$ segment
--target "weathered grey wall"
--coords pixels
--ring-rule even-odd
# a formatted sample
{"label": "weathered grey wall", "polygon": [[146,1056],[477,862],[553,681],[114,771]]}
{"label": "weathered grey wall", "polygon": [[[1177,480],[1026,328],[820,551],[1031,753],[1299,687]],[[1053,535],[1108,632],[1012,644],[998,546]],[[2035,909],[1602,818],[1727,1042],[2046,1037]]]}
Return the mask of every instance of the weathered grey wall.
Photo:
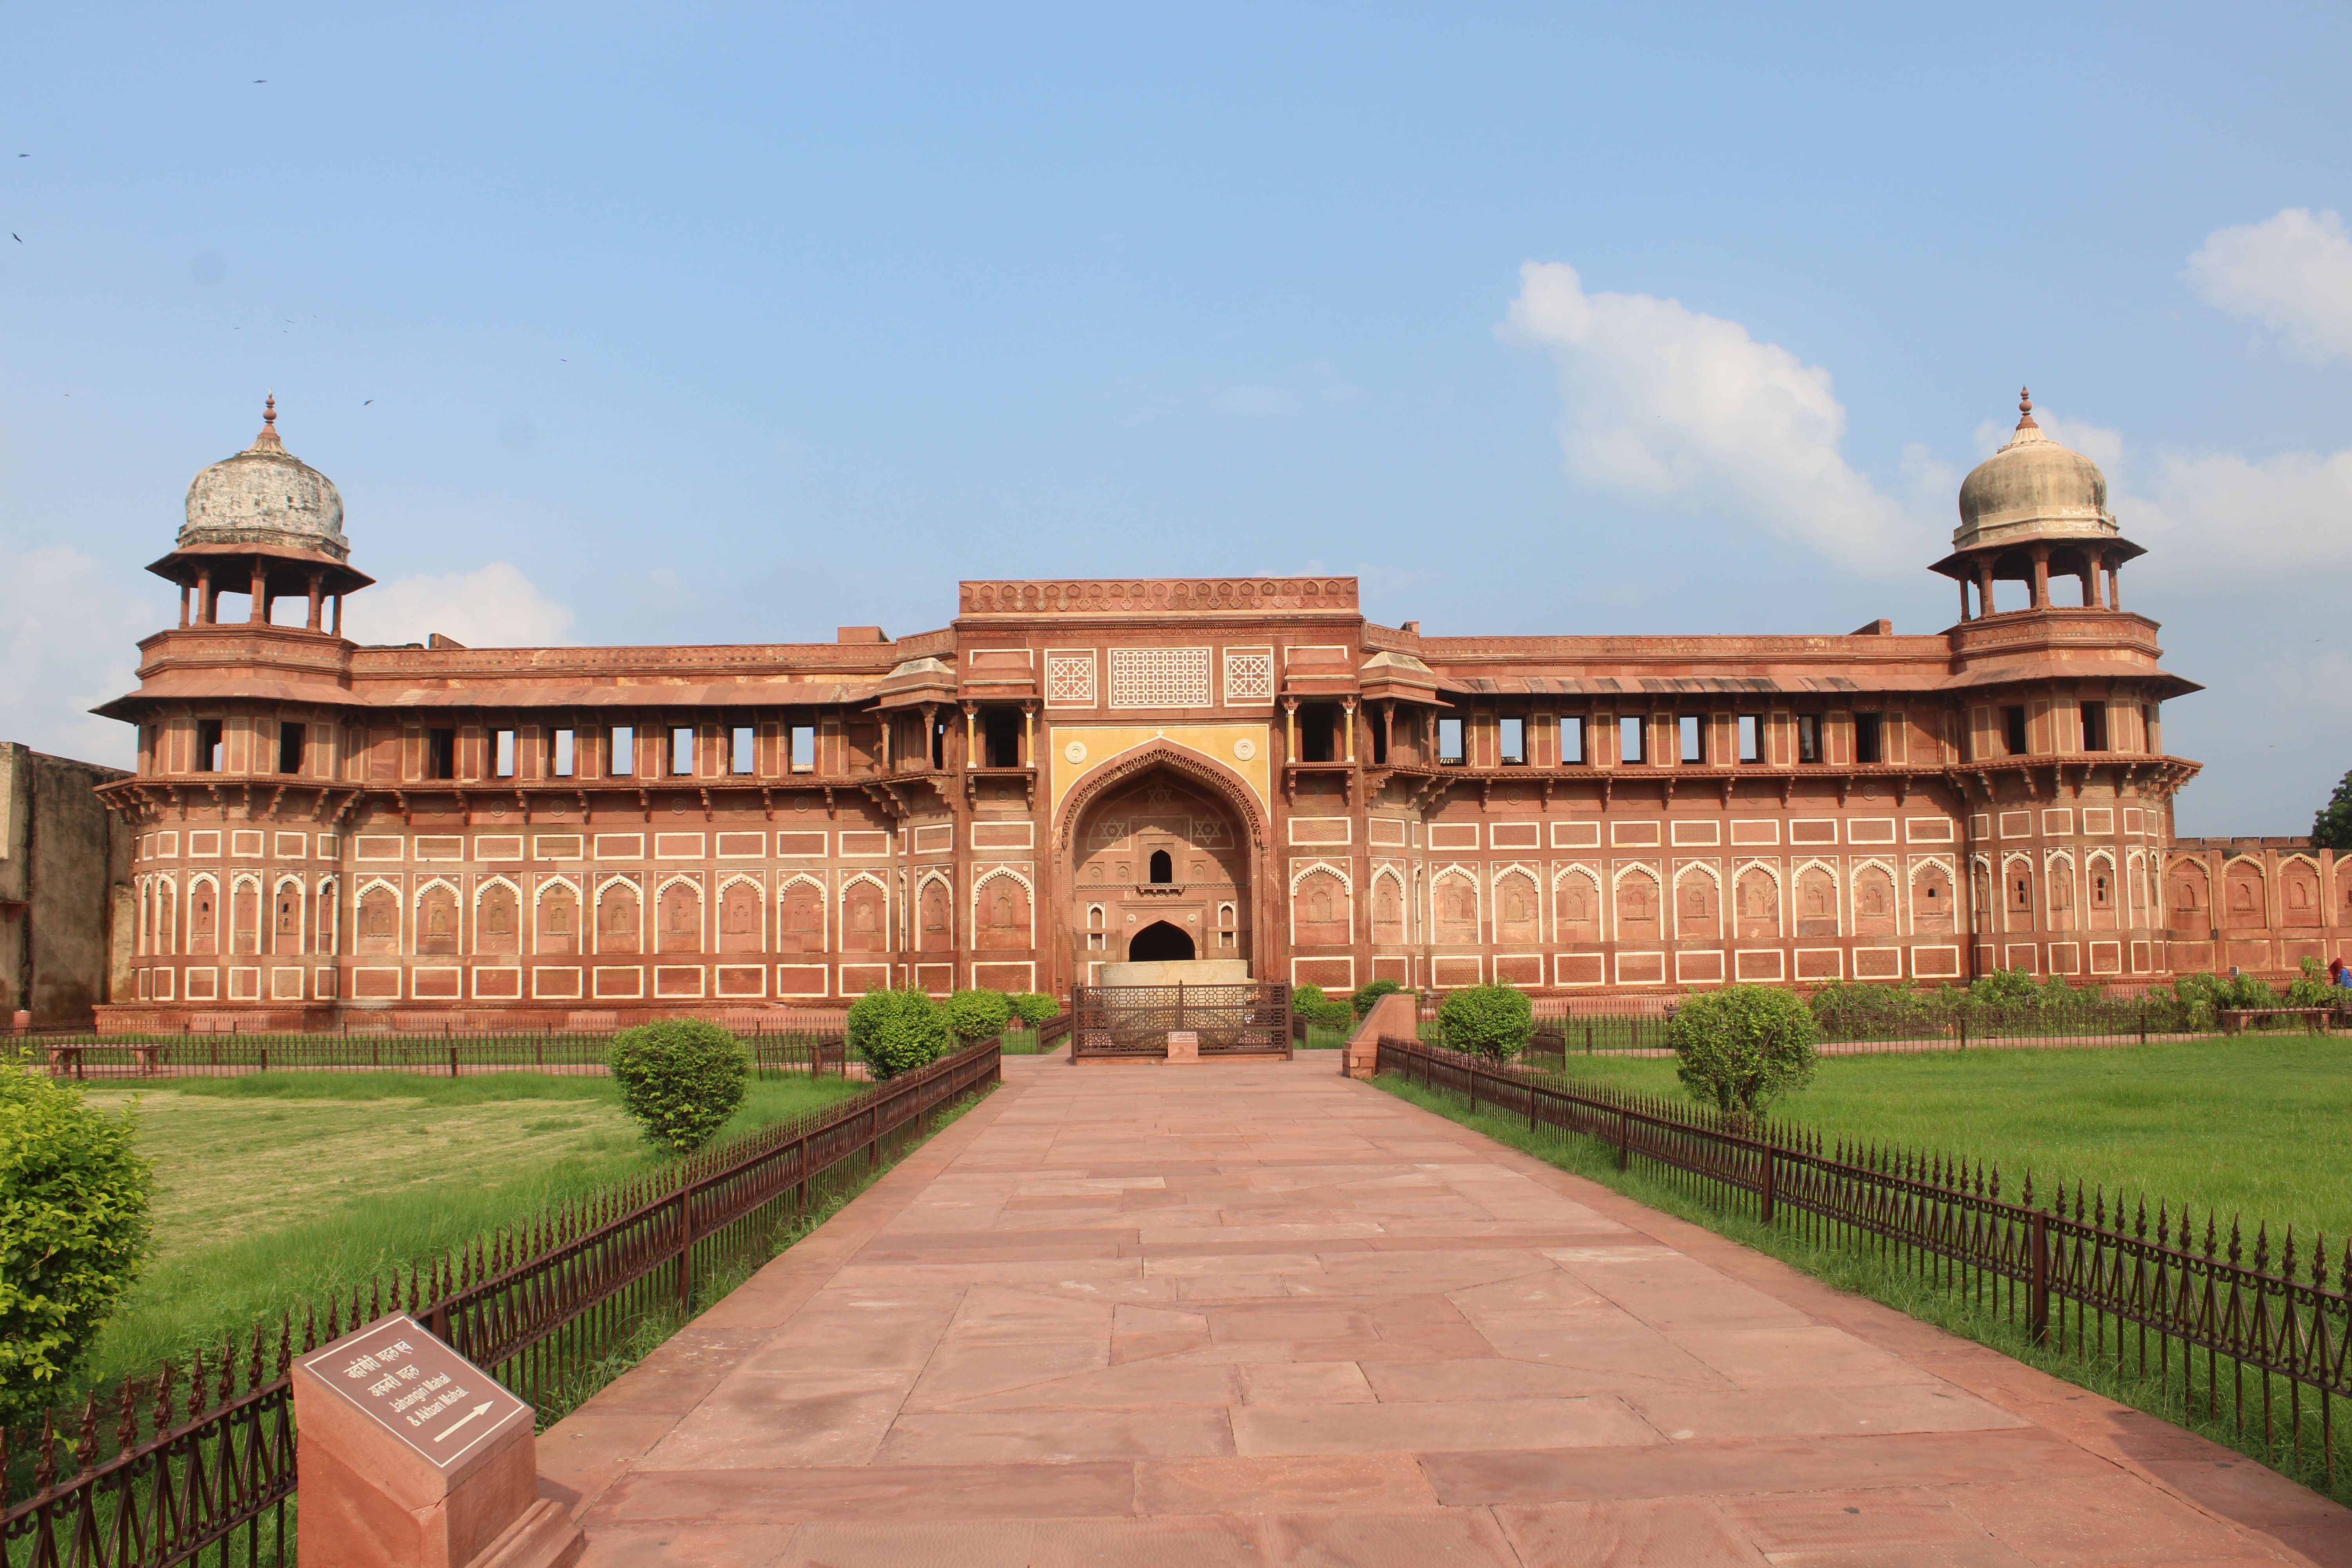
{"label": "weathered grey wall", "polygon": [[94,1022],[94,1005],[109,999],[127,971],[133,930],[128,916],[132,835],[95,795],[96,786],[126,776],[121,771],[38,753],[20,744],[0,742],[0,1015],[28,1007],[36,1028],[88,1027]]}

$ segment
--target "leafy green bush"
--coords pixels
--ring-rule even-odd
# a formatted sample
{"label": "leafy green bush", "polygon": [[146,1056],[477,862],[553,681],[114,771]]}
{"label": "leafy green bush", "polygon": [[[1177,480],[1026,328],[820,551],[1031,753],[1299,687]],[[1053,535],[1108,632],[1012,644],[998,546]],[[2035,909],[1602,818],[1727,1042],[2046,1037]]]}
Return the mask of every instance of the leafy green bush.
{"label": "leafy green bush", "polygon": [[1778,1097],[1810,1082],[1817,1061],[1818,1027],[1811,1011],[1789,992],[1751,985],[1735,985],[1690,998],[1677,1012],[1669,1026],[1669,1040],[1681,1062],[1676,1074],[1692,1096],[1737,1119],[1753,1117]]}
{"label": "leafy green bush", "polygon": [[1525,994],[1504,984],[1484,984],[1457,990],[1447,996],[1438,1014],[1445,1045],[1450,1048],[1501,1060],[1525,1048],[1532,1030],[1532,1006]]}
{"label": "leafy green bush", "polygon": [[2271,986],[2248,972],[2242,971],[2228,985],[2224,1005],[2231,1008],[2252,1009],[2275,1007],[2280,999]]}
{"label": "leafy green bush", "polygon": [[607,1053],[607,1067],[619,1089],[623,1110],[638,1122],[646,1140],[666,1152],[680,1155],[701,1146],[733,1115],[745,1095],[751,1062],[740,1042],[722,1027],[706,1020],[681,1017],[634,1026],[615,1034]]}
{"label": "leafy green bush", "polygon": [[1321,987],[1311,984],[1294,986],[1292,993],[1293,1015],[1313,1025],[1343,1029],[1352,1025],[1353,1016],[1348,1004],[1328,998]]}
{"label": "leafy green bush", "polygon": [[918,990],[869,990],[848,1010],[847,1040],[877,1079],[886,1079],[929,1064],[950,1050],[952,1034],[947,1016],[929,995]]}
{"label": "leafy green bush", "polygon": [[2299,976],[2289,983],[2284,1002],[2289,1007],[2325,1008],[2333,1005],[2337,993],[2328,983],[2319,960],[2312,955],[2301,959]]}
{"label": "leafy green bush", "polygon": [[970,988],[954,993],[943,1008],[948,1025],[959,1041],[968,1044],[1002,1036],[1013,1014],[1010,999],[1002,992],[982,988]]}
{"label": "leafy green bush", "polygon": [[1381,996],[1404,992],[1407,988],[1396,981],[1386,979],[1376,979],[1358,989],[1353,994],[1350,1004],[1353,1018],[1360,1021],[1368,1014]]}
{"label": "leafy green bush", "polygon": [[153,1178],[149,1163],[137,1150],[135,1117],[130,1110],[112,1117],[88,1106],[79,1090],[12,1066],[0,1067],[0,1425],[27,1420],[56,1400],[136,1276],[149,1248]]}
{"label": "leafy green bush", "polygon": [[1999,970],[1979,977],[1969,988],[1969,999],[1981,1005],[2004,1006],[2030,1005],[2041,1000],[2042,991],[2029,970]]}
{"label": "leafy green bush", "polygon": [[1010,999],[1013,1013],[1032,1029],[1059,1015],[1061,1008],[1055,998],[1050,994],[1032,992],[1013,994]]}

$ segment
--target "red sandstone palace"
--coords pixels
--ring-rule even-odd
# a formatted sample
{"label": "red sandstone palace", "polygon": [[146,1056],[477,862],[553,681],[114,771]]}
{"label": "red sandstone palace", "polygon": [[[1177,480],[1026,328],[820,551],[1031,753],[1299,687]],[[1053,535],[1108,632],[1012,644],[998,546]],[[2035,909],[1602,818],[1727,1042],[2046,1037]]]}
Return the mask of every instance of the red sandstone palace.
{"label": "red sandstone palace", "polygon": [[[281,447],[273,405],[253,446],[195,476],[176,548],[150,569],[182,586],[181,623],[142,642],[141,688],[100,710],[139,726],[138,773],[101,792],[137,831],[134,983],[101,1026],[320,1026],[389,1011],[399,1024],[520,1026],[842,1004],[877,984],[1067,991],[1108,961],[1237,957],[1257,976],[1348,990],[1377,977],[1442,989],[1492,980],[1567,997],[1746,983],[1961,982],[1999,966],[2116,983],[2232,963],[2270,971],[2346,948],[2352,874],[2324,851],[2175,842],[2170,801],[2199,767],[2163,751],[2161,704],[2199,688],[2160,668],[2156,624],[2121,607],[2119,574],[2140,549],[2121,536],[2095,465],[2045,437],[2026,409],[2012,440],[1964,481],[1952,552],[1931,568],[1958,582],[1961,618],[1943,633],[1898,637],[1884,620],[1845,636],[1454,637],[1367,622],[1352,578],[965,582],[950,626],[902,638],[845,626],[833,644],[496,649],[361,647],[341,637],[341,598],[372,582],[352,565],[336,488]],[[273,600],[303,598],[304,625],[274,625]]]}

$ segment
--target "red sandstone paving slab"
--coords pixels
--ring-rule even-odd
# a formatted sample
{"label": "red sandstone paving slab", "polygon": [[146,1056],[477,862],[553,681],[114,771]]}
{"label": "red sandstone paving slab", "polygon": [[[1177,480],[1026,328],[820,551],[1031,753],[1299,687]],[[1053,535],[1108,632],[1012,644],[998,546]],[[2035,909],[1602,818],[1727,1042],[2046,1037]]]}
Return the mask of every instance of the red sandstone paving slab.
{"label": "red sandstone paving slab", "polygon": [[1264,1553],[1250,1549],[1258,1532],[1254,1522],[1196,1519],[1181,1521],[1009,1521],[973,1524],[806,1525],[797,1531],[789,1549],[776,1560],[776,1568],[1062,1568],[1132,1562],[1190,1568],[1255,1561]]}
{"label": "red sandstone paving slab", "polygon": [[1124,1234],[1108,1231],[1091,1243],[1082,1244],[1061,1240],[1040,1244],[1017,1235],[997,1241],[981,1236],[957,1245],[930,1245],[919,1247],[901,1247],[884,1237],[859,1252],[860,1264],[967,1264],[988,1267],[1001,1262],[1078,1260],[1118,1258],[1128,1245]]}
{"label": "red sandstone paving slab", "polygon": [[1389,1455],[1286,1458],[1244,1458],[1142,1461],[1137,1468],[1137,1508],[1145,1514],[1256,1513],[1349,1509],[1391,1512],[1439,1506],[1418,1466],[1409,1456]]}
{"label": "red sandstone paving slab", "polygon": [[1184,1279],[1217,1276],[1275,1274],[1318,1274],[1324,1271],[1323,1259],[1315,1252],[1276,1250],[1271,1244],[1255,1250],[1246,1244],[1239,1250],[1166,1250],[1139,1259],[1145,1278]]}
{"label": "red sandstone paving slab", "polygon": [[1114,1335],[1111,1340],[1110,1356],[1113,1364],[1181,1355],[1209,1347],[1212,1342],[1205,1331],[1193,1331],[1155,1332]]}
{"label": "red sandstone paving slab", "polygon": [[1307,1362],[1346,1359],[1366,1363],[1388,1361],[1424,1361],[1492,1356],[1495,1346],[1475,1330],[1464,1325],[1421,1325],[1381,1331],[1375,1339],[1349,1338],[1286,1341],[1289,1360]]}
{"label": "red sandstone paving slab", "polygon": [[1321,1249],[1335,1242],[1371,1244],[1383,1234],[1380,1224],[1366,1220],[1256,1222],[1234,1223],[1219,1215],[1200,1225],[1152,1225],[1142,1228],[1129,1251],[1150,1257],[1181,1255],[1213,1250],[1229,1253],[1241,1245],[1293,1247],[1308,1244]]}
{"label": "red sandstone paving slab", "polygon": [[1207,1309],[1204,1312],[1213,1340],[1220,1343],[1255,1341],[1377,1337],[1371,1319],[1362,1311],[1350,1310],[1336,1302],[1285,1299],[1254,1305]]}
{"label": "red sandstone paving slab", "polygon": [[754,1468],[856,1465],[873,1458],[916,1380],[913,1371],[862,1372],[812,1366],[783,1375],[733,1377],[670,1431],[637,1464],[643,1470]]}
{"label": "red sandstone paving slab", "polygon": [[1496,1508],[1492,1512],[1526,1568],[1759,1568],[1769,1561],[1722,1517],[1711,1499],[1675,1498],[1659,1500]]}
{"label": "red sandstone paving slab", "polygon": [[1361,1373],[1380,1399],[1385,1402],[1415,1402],[1506,1399],[1522,1397],[1577,1397],[1601,1394],[1624,1395],[1673,1386],[1643,1372],[1628,1372],[1615,1364],[1600,1373],[1580,1367],[1532,1363],[1524,1359],[1496,1356],[1424,1361],[1376,1361],[1361,1363]]}
{"label": "red sandstone paving slab", "polygon": [[1154,1300],[1173,1299],[1172,1281],[1145,1278],[1140,1260],[1088,1258],[1055,1261],[1019,1260],[992,1264],[860,1264],[845,1267],[834,1278],[839,1287],[877,1290],[930,1286],[961,1287],[977,1284],[999,1285],[1053,1293],[1071,1293],[1103,1300]]}
{"label": "red sandstone paving slab", "polygon": [[580,1562],[582,1568],[762,1568],[785,1559],[797,1527],[791,1524],[715,1524],[681,1521],[667,1521],[652,1524],[602,1524],[590,1536]]}
{"label": "red sandstone paving slab", "polygon": [[1225,1455],[1234,1452],[1234,1436],[1224,1407],[1211,1408],[1158,1408],[1145,1411],[1053,1409],[1041,1411],[977,1414],[911,1413],[900,1415],[881,1447],[877,1465],[1066,1465],[1083,1461]]}
{"label": "red sandstone paving slab", "polygon": [[[542,1492],[556,1487],[588,1500],[600,1497],[642,1456],[675,1427],[675,1416],[606,1413],[592,1405],[575,1412],[536,1438],[536,1457]],[[576,1515],[585,1501],[572,1505]]]}
{"label": "red sandstone paving slab", "polygon": [[1935,1373],[1867,1344],[1839,1329],[1817,1324],[1791,1329],[1682,1329],[1673,1334],[1675,1344],[1721,1372],[1729,1381],[1746,1387],[1821,1387],[1938,1382]]}
{"label": "red sandstone paving slab", "polygon": [[1030,1290],[1014,1290],[988,1286],[971,1286],[942,1334],[943,1341],[953,1342],[1001,1342],[1024,1343],[1098,1340],[1113,1331],[1118,1306],[1110,1302]]}
{"label": "red sandstone paving slab", "polygon": [[1492,1564],[1498,1568],[1517,1568],[1518,1559],[1495,1520],[1484,1510],[1446,1510],[1407,1513],[1281,1513],[1265,1520],[1265,1558],[1270,1563],[1294,1568],[1429,1568],[1433,1564]]}
{"label": "red sandstone paving slab", "polygon": [[1238,1367],[1243,1402],[1251,1405],[1296,1405],[1371,1403],[1376,1396],[1362,1367],[1352,1361],[1318,1363],[1287,1363]]}
{"label": "red sandstone paving slab", "polygon": [[1048,1342],[1032,1344],[991,1342],[940,1342],[926,1362],[909,1399],[910,1408],[933,1409],[953,1402],[996,1394],[1071,1374],[1099,1370],[1108,1365],[1107,1337],[1077,1342]]}
{"label": "red sandstone paving slab", "polygon": [[1628,1394],[1628,1402],[1654,1425],[1678,1441],[1738,1437],[1798,1436],[2013,1429],[2030,1426],[2026,1419],[1943,1384],[1925,1384],[1872,1387],[1664,1392]]}
{"label": "red sandstone paving slab", "polygon": [[1990,1533],[1941,1493],[1927,1488],[1892,1488],[1716,1499],[1715,1510],[1759,1550],[1770,1554],[1870,1548],[1953,1546],[1991,1542]]}
{"label": "red sandstone paving slab", "polygon": [[2117,1474],[2105,1478],[2048,1483],[2017,1482],[1950,1486],[1944,1493],[2000,1542],[2043,1568],[2151,1568],[2269,1554],[2269,1562],[2289,1561],[2263,1542],[2151,1487]]}
{"label": "red sandstone paving slab", "polygon": [[2116,1476],[2112,1467],[2056,1437],[2031,1429],[1997,1433],[1898,1435],[1864,1438],[1739,1439],[1547,1452],[1523,1448],[1426,1453],[1422,1461],[1441,1500],[1450,1505],[1619,1500],[1692,1495],[1799,1491],[1868,1486],[1936,1486],[1966,1481],[2049,1481]]}
{"label": "red sandstone paving slab", "polygon": [[592,1540],[602,1521],[627,1523],[676,1520],[734,1522],[1017,1520],[1134,1516],[1135,1465],[1126,1460],[1088,1459],[1058,1463],[992,1462],[943,1465],[880,1464],[848,1468],[637,1473],[623,1478],[589,1515]]}
{"label": "red sandstone paving slab", "polygon": [[1130,1411],[1182,1407],[1223,1407],[1240,1402],[1240,1387],[1234,1370],[1227,1366],[1178,1362],[1158,1358],[1107,1366],[1100,1370],[1035,1382],[998,1393],[949,1401],[909,1401],[908,1412],[938,1410],[971,1414],[1022,1412],[1049,1409],[1101,1409]]}
{"label": "red sandstone paving slab", "polygon": [[1621,1403],[1608,1397],[1301,1406],[1245,1405],[1231,1412],[1236,1452],[1256,1456],[1327,1454],[1433,1453],[1481,1450],[1504,1446],[1532,1449],[1618,1447],[1664,1441]]}
{"label": "red sandstone paving slab", "polygon": [[926,1363],[952,1317],[952,1302],[933,1308],[900,1309],[878,1306],[804,1314],[741,1362],[740,1371],[751,1373],[788,1373],[820,1365],[844,1370],[919,1369]]}

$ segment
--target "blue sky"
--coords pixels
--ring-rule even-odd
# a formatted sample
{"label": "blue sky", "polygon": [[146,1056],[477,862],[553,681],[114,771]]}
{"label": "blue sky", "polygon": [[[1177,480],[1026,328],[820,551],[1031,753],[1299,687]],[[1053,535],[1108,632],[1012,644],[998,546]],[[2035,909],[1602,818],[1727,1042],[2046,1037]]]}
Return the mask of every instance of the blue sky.
{"label": "blue sky", "polygon": [[188,477],[248,441],[271,387],[288,447],[339,483],[358,563],[382,580],[349,613],[370,640],[658,642],[829,638],[837,623],[942,626],[962,576],[1357,572],[1373,617],[1439,632],[1844,631],[1883,615],[1916,632],[1950,624],[1958,595],[1923,567],[1948,549],[1957,479],[2002,438],[2028,380],[2048,427],[2105,464],[2124,528],[2152,552],[2124,574],[2125,604],[2164,621],[2168,666],[2210,689],[2168,709],[2168,745],[2208,764],[2179,812],[2184,832],[2297,833],[2352,759],[2352,636],[2338,607],[2352,573],[2352,258],[2347,15],[2340,7],[2210,8],[1308,7],[303,7],[16,8],[1,58],[0,737],[121,762],[129,731],[80,710],[131,685],[135,637],[169,623],[172,591],[139,569],[169,548]]}

